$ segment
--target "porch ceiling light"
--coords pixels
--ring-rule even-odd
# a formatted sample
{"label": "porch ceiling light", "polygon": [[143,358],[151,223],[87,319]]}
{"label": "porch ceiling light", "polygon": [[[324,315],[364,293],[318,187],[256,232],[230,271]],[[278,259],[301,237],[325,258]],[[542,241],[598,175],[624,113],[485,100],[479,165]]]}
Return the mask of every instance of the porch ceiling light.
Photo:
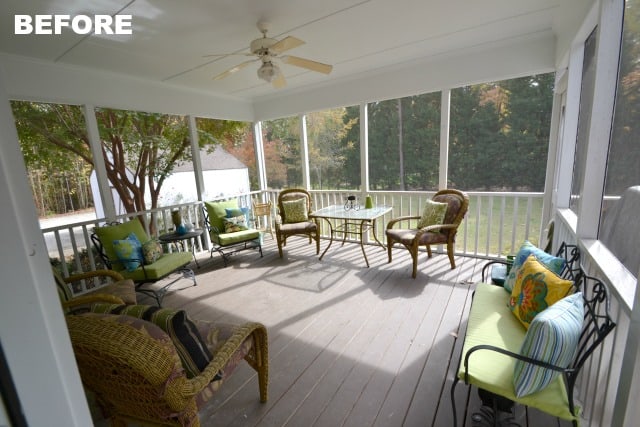
{"label": "porch ceiling light", "polygon": [[262,65],[257,71],[257,74],[259,78],[267,82],[271,83],[274,78],[278,76],[281,72],[278,66],[274,64],[270,61],[265,61]]}

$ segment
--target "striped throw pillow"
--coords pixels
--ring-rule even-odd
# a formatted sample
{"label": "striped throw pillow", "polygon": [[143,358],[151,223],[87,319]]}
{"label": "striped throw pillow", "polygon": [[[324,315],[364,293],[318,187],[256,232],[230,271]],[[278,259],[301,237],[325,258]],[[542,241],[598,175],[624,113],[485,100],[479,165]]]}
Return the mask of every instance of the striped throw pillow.
{"label": "striped throw pillow", "polygon": [[[583,325],[584,310],[582,293],[578,292],[562,299],[537,315],[530,324],[521,347],[520,354],[553,365],[564,368],[568,367],[575,355]],[[561,372],[555,371],[531,364],[517,359],[514,370],[514,385],[516,397],[522,397],[540,391],[550,384]]]}

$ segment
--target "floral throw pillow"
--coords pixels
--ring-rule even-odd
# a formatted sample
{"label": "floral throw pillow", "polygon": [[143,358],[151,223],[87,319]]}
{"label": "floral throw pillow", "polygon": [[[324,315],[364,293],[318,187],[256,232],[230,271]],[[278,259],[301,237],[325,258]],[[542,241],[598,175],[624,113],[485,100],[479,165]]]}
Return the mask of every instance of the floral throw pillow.
{"label": "floral throw pillow", "polygon": [[[418,222],[417,227],[420,229],[430,225],[435,225],[442,224],[447,210],[448,204],[446,203],[436,202],[432,200],[427,200],[421,217]],[[436,229],[434,232],[440,231]]]}
{"label": "floral throw pillow", "polygon": [[113,247],[116,255],[122,266],[129,272],[136,270],[143,262],[142,246],[136,235],[134,233],[130,233],[125,240],[113,240]]}
{"label": "floral throw pillow", "polygon": [[563,258],[551,255],[538,248],[529,241],[524,241],[514,259],[512,267],[504,282],[504,289],[510,293],[513,289],[516,279],[517,272],[529,256],[533,254],[540,261],[550,270],[557,274],[561,273],[566,263]]}
{"label": "floral throw pillow", "polygon": [[158,240],[154,238],[146,242],[142,245],[142,249],[143,257],[145,265],[153,264],[156,261],[162,256],[163,252],[162,246]]}
{"label": "floral throw pillow", "polygon": [[246,224],[246,219],[244,215],[234,217],[230,218],[223,218],[225,229],[225,233],[231,233],[241,231],[249,229]]}
{"label": "floral throw pillow", "polygon": [[308,217],[307,204],[306,198],[301,198],[295,200],[283,201],[282,203],[284,211],[284,223],[296,223],[308,221]]}
{"label": "floral throw pillow", "polygon": [[562,279],[550,270],[533,255],[530,255],[522,266],[518,271],[515,285],[513,289],[508,303],[509,307],[518,320],[528,329],[536,315],[573,292],[573,281]]}

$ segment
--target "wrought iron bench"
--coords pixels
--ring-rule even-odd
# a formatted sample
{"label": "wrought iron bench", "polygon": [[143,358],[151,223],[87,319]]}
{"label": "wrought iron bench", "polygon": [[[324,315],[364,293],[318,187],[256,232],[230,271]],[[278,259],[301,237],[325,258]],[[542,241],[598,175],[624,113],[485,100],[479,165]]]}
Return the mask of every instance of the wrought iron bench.
{"label": "wrought iron bench", "polygon": [[[559,418],[571,421],[577,427],[581,409],[574,399],[574,387],[579,374],[585,362],[616,325],[608,314],[609,300],[607,288],[599,279],[588,276],[578,266],[579,253],[576,247],[563,244],[559,252],[574,262],[568,263],[562,273],[573,281],[576,293],[560,300],[535,316],[527,330],[512,312],[509,306],[512,295],[494,284],[479,283],[474,294],[462,350],[451,390],[454,425],[458,425],[455,401],[455,388],[459,380],[478,388],[484,401],[490,398],[492,405],[473,415],[474,420],[490,425],[500,425],[499,411],[512,402],[535,408]],[[509,420],[508,425],[518,425]]]}

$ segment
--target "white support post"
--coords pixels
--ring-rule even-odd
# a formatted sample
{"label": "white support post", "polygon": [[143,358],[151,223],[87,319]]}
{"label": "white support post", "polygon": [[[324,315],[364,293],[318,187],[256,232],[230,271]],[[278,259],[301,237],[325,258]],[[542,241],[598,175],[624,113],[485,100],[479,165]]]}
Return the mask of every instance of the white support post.
{"label": "white support post", "polygon": [[93,425],[58,296],[53,281],[48,251],[39,224],[36,209],[28,183],[28,177],[19,144],[14,120],[4,86],[3,77],[0,72],[0,180],[0,233],[5,242],[0,248],[0,269],[2,273],[2,284],[0,288],[0,336],[9,371],[1,373],[13,380],[20,408],[4,408],[20,410],[28,426],[44,426],[58,424],[74,427],[80,427]]}
{"label": "white support post", "polygon": [[558,169],[558,173],[555,179],[555,197],[554,204],[557,209],[565,209],[569,207],[571,191],[572,175],[572,168],[574,161],[576,145],[582,78],[582,66],[584,58],[584,44],[581,46],[576,46],[571,50],[569,62],[568,77],[566,96],[566,105],[562,138],[558,162],[562,167]]}
{"label": "white support post", "polygon": [[448,187],[448,163],[449,141],[450,113],[451,91],[449,88],[441,91],[441,109],[440,132],[440,146],[439,169],[439,180],[438,189],[444,189]]}
{"label": "white support post", "polygon": [[192,158],[192,162],[198,200],[202,201],[205,193],[204,179],[200,154],[199,138],[198,135],[195,117],[191,115],[187,117],[191,147]]}
{"label": "white support post", "polygon": [[264,144],[262,130],[262,122],[256,122],[253,124],[254,144],[254,151],[256,159],[256,166],[258,178],[259,189],[262,193],[262,199],[265,203],[265,193],[267,189],[267,182],[264,149]]}
{"label": "white support post", "polygon": [[300,119],[300,128],[301,158],[302,176],[303,186],[306,190],[310,190],[311,186],[309,170],[309,164],[308,143],[306,127],[306,116],[301,114]]}
{"label": "white support post", "polygon": [[624,2],[616,0],[602,0],[601,6],[599,31],[597,41],[595,61],[597,65],[596,70],[592,110],[589,129],[583,181],[581,188],[583,189],[579,202],[577,229],[577,237],[585,239],[597,238],[603,196],[610,135],[613,120],[615,97],[617,81],[619,56],[621,44],[621,28],[624,10]]}
{"label": "white support post", "polygon": [[363,201],[370,189],[369,170],[368,129],[368,113],[367,104],[365,103],[360,104],[360,113],[359,111],[360,118],[359,122],[360,124],[360,156],[361,190]]}
{"label": "white support post", "polygon": [[104,160],[101,141],[95,113],[95,109],[93,105],[85,104],[83,107],[85,121],[90,147],[92,153],[94,170],[96,174],[96,178],[98,183],[99,195],[104,215],[108,222],[115,221],[117,215],[112,192],[108,177]]}
{"label": "white support post", "polygon": [[541,247],[545,247],[547,243],[547,237],[544,230],[545,226],[550,221],[553,210],[552,199],[554,187],[554,178],[556,170],[556,161],[558,138],[561,128],[563,93],[554,93],[552,111],[548,149],[546,174],[543,200],[542,225],[538,241],[542,243]]}

